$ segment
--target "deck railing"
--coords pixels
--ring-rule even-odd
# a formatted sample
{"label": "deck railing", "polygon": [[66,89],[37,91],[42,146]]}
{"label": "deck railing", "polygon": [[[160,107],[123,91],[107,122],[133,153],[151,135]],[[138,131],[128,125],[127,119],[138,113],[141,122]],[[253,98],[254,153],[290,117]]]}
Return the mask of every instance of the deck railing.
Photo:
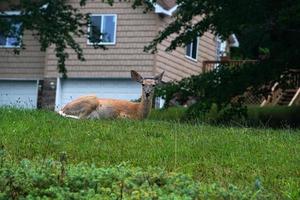
{"label": "deck railing", "polygon": [[300,86],[300,69],[289,69],[288,71],[284,73],[285,79],[286,79],[289,86],[293,88],[299,88]]}
{"label": "deck railing", "polygon": [[207,61],[203,61],[203,72],[208,72],[216,68],[220,65],[223,64],[231,66],[236,66],[241,65],[247,63],[251,63],[253,64],[259,61],[255,60],[229,60],[219,61],[205,60]]}
{"label": "deck railing", "polygon": [[283,73],[281,77],[282,79],[281,83],[276,82],[272,88],[270,93],[267,98],[262,102],[261,106],[274,105],[276,105],[283,96],[287,91],[295,90],[295,93],[293,97],[290,101],[288,105],[289,106],[296,105],[300,103],[300,70],[298,69],[290,69]]}
{"label": "deck railing", "polygon": [[[272,105],[276,105],[279,101],[284,92],[284,89],[278,84],[280,83],[276,83],[272,88],[272,90],[270,94],[267,99],[265,99],[262,104],[262,98],[257,96],[250,93],[245,92],[244,97],[245,95],[246,102],[249,104],[261,104],[261,106]],[[294,104],[300,104],[300,69],[289,69],[289,70],[284,73],[283,73],[282,77],[285,81],[288,86],[288,88],[292,88],[297,90],[296,94],[292,100],[289,105]],[[254,64],[258,62],[258,60],[223,60],[219,61],[205,60],[207,61],[203,61],[203,73],[209,72],[210,71],[216,68],[220,65],[237,66],[247,63],[252,64]]]}

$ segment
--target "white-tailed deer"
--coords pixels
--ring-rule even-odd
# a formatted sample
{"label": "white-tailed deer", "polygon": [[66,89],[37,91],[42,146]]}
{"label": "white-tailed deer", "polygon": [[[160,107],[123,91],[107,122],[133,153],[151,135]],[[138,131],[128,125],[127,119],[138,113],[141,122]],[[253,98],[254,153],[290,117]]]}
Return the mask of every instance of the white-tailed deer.
{"label": "white-tailed deer", "polygon": [[86,118],[87,119],[123,118],[136,119],[143,119],[147,117],[151,109],[152,105],[153,98],[155,85],[161,82],[164,72],[158,75],[153,78],[143,78],[140,74],[133,70],[131,72],[131,78],[138,82],[142,85],[142,94],[140,103],[136,103],[124,100],[110,99],[97,98],[96,96],[84,96],[80,97],[69,103],[60,110],[59,114],[65,117],[68,117],[78,119]]}

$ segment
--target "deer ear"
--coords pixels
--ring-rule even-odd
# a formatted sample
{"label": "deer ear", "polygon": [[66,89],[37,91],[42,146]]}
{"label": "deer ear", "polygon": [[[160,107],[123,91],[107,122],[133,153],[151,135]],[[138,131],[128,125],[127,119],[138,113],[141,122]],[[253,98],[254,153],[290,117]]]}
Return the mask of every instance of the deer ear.
{"label": "deer ear", "polygon": [[155,76],[154,79],[155,79],[157,83],[161,83],[162,82],[162,78],[164,74],[164,70],[161,74]]}
{"label": "deer ear", "polygon": [[137,72],[133,70],[131,70],[131,76],[132,80],[134,80],[140,83],[144,82],[143,81],[143,77]]}

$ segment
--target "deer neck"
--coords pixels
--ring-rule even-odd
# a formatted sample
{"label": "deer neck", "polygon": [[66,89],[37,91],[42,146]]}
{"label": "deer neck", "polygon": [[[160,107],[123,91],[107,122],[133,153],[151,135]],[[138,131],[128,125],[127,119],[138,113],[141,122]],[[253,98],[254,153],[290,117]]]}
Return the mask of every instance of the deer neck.
{"label": "deer neck", "polygon": [[152,105],[153,95],[152,95],[147,98],[143,96],[145,95],[142,95],[140,104],[139,105],[139,117],[142,119],[146,118],[150,112],[152,107]]}

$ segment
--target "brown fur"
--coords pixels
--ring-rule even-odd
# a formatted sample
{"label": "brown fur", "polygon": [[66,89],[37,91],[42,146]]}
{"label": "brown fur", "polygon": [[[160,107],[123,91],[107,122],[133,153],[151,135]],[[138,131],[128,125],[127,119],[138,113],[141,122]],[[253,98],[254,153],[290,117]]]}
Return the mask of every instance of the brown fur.
{"label": "brown fur", "polygon": [[163,73],[157,76],[152,79],[145,79],[136,72],[131,70],[131,75],[133,80],[135,80],[143,85],[143,89],[141,101],[140,103],[136,103],[124,100],[110,99],[97,98],[96,96],[86,96],[80,97],[69,103],[59,112],[62,116],[76,118],[100,119],[101,118],[120,118],[141,119],[146,118],[150,111],[152,104],[153,94],[154,90],[154,86],[162,80]]}

